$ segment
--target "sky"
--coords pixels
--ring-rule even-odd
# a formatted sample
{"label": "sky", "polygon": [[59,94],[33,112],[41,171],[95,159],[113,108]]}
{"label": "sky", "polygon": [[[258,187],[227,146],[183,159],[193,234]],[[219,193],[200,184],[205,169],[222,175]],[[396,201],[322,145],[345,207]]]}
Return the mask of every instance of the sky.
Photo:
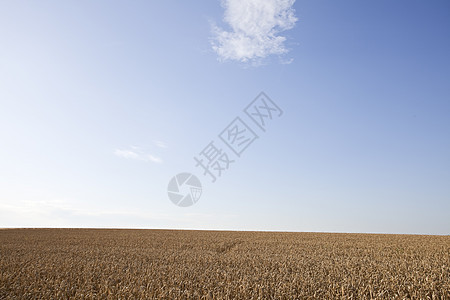
{"label": "sky", "polygon": [[[272,0],[174,1],[84,1],[1,1],[0,11],[0,227],[51,227],[150,228],[437,234],[450,234],[450,1],[440,1]],[[182,207],[174,204],[169,197],[169,182],[180,173],[190,173],[201,182],[201,195],[192,206]],[[210,165],[209,171],[216,174],[216,182],[194,159],[205,159],[214,144],[223,167],[224,157],[232,161],[220,174]],[[237,156],[229,144],[235,119],[246,130],[238,139],[246,148]],[[245,114],[246,107],[253,108],[261,92],[265,92],[267,104],[280,110],[265,110],[260,104],[260,115]],[[179,195],[189,194],[189,186],[179,181]],[[263,130],[257,125],[258,117],[266,121]]]}

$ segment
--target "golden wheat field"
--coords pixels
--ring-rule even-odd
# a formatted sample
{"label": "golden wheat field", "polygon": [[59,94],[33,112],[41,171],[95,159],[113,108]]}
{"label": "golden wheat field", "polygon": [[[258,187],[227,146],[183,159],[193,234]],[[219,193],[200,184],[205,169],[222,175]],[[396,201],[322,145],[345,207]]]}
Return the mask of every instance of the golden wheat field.
{"label": "golden wheat field", "polygon": [[362,234],[198,231],[153,230],[74,229],[9,229],[0,231],[0,299],[410,299],[450,299],[450,236],[386,235]]}

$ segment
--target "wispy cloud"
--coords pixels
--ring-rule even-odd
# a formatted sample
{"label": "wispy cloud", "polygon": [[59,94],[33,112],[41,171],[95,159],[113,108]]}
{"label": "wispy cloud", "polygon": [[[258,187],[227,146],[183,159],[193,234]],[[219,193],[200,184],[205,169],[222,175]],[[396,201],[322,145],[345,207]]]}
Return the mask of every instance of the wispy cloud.
{"label": "wispy cloud", "polygon": [[142,149],[136,146],[131,146],[130,149],[117,149],[113,152],[116,156],[128,159],[140,160],[141,161],[157,163],[163,163],[162,159],[158,157],[146,152]]}
{"label": "wispy cloud", "polygon": [[212,48],[218,55],[220,60],[233,60],[241,62],[256,62],[270,55],[275,54],[280,55],[288,52],[284,44],[286,38],[278,34],[294,27],[297,20],[293,6],[295,0],[223,0],[221,5],[225,8],[224,17],[224,21],[231,27],[231,31],[227,31],[214,25],[213,30],[214,37],[212,43]]}
{"label": "wispy cloud", "polygon": [[[152,210],[150,211],[142,207],[134,209],[130,209],[129,205],[112,207],[109,205],[105,207],[101,207],[89,205],[81,205],[76,199],[72,200],[17,200],[4,203],[0,202],[0,227],[99,227],[146,228],[190,228],[205,229],[205,225],[220,228],[220,224],[234,221],[240,216],[232,214],[181,213],[179,210],[173,211]],[[173,204],[168,204],[171,209]]]}
{"label": "wispy cloud", "polygon": [[157,140],[155,141],[154,142],[154,143],[157,147],[162,148],[167,148],[167,144],[166,143],[162,141]]}

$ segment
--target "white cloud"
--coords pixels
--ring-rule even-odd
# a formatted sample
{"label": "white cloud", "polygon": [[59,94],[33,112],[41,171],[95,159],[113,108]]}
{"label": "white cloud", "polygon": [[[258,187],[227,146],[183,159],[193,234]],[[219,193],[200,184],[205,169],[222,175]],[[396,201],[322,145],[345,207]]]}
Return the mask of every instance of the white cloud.
{"label": "white cloud", "polygon": [[141,161],[158,163],[162,163],[162,159],[151,154],[145,152],[141,149],[140,148],[135,146],[130,146],[131,150],[116,149],[114,152],[115,155],[121,157],[128,159],[140,160]]}
{"label": "white cloud", "polygon": [[154,143],[157,147],[162,148],[167,148],[167,144],[165,142],[161,141],[154,141]]}
{"label": "white cloud", "polygon": [[116,149],[114,152],[114,154],[120,157],[126,158],[129,159],[138,159],[139,157],[140,156],[136,153],[130,150],[124,150]]}
{"label": "white cloud", "polygon": [[80,204],[80,201],[75,199],[71,200],[16,200],[5,203],[0,202],[0,230],[5,227],[10,228],[30,227],[34,228],[39,227],[61,227],[78,228],[85,227],[90,228],[94,227],[121,228],[169,228],[178,229],[182,228],[191,229],[209,229],[220,229],[222,224],[236,220],[239,216],[237,215],[223,214],[188,213],[173,209],[173,203],[166,203],[170,210],[164,211],[165,210],[146,209],[145,206],[132,208],[124,204],[124,206],[117,205],[113,207],[109,204],[104,207],[96,205],[86,204]]}
{"label": "white cloud", "polygon": [[214,36],[212,44],[212,48],[218,55],[220,60],[233,60],[241,62],[255,62],[264,58],[272,54],[283,54],[288,52],[284,44],[286,37],[277,35],[281,32],[293,28],[297,20],[293,6],[295,0],[223,0],[221,5],[225,8],[224,20],[231,27],[231,31],[226,31],[214,25],[213,30]]}

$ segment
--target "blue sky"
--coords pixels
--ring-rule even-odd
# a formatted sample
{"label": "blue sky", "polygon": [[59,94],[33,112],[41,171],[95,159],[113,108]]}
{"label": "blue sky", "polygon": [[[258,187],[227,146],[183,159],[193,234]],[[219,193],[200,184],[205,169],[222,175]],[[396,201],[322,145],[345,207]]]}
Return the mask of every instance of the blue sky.
{"label": "blue sky", "polygon": [[[0,227],[103,227],[366,232],[445,234],[450,233],[450,3],[446,1],[280,1],[230,1],[223,1],[95,1],[2,1],[0,10]],[[272,121],[265,132],[257,131],[259,137],[214,184],[195,165],[194,157],[213,140],[219,144],[218,134],[237,116],[243,116],[243,109],[263,90],[285,113]],[[192,172],[202,181],[203,194],[195,205],[182,209],[168,199],[167,186],[170,179],[180,172]]]}

